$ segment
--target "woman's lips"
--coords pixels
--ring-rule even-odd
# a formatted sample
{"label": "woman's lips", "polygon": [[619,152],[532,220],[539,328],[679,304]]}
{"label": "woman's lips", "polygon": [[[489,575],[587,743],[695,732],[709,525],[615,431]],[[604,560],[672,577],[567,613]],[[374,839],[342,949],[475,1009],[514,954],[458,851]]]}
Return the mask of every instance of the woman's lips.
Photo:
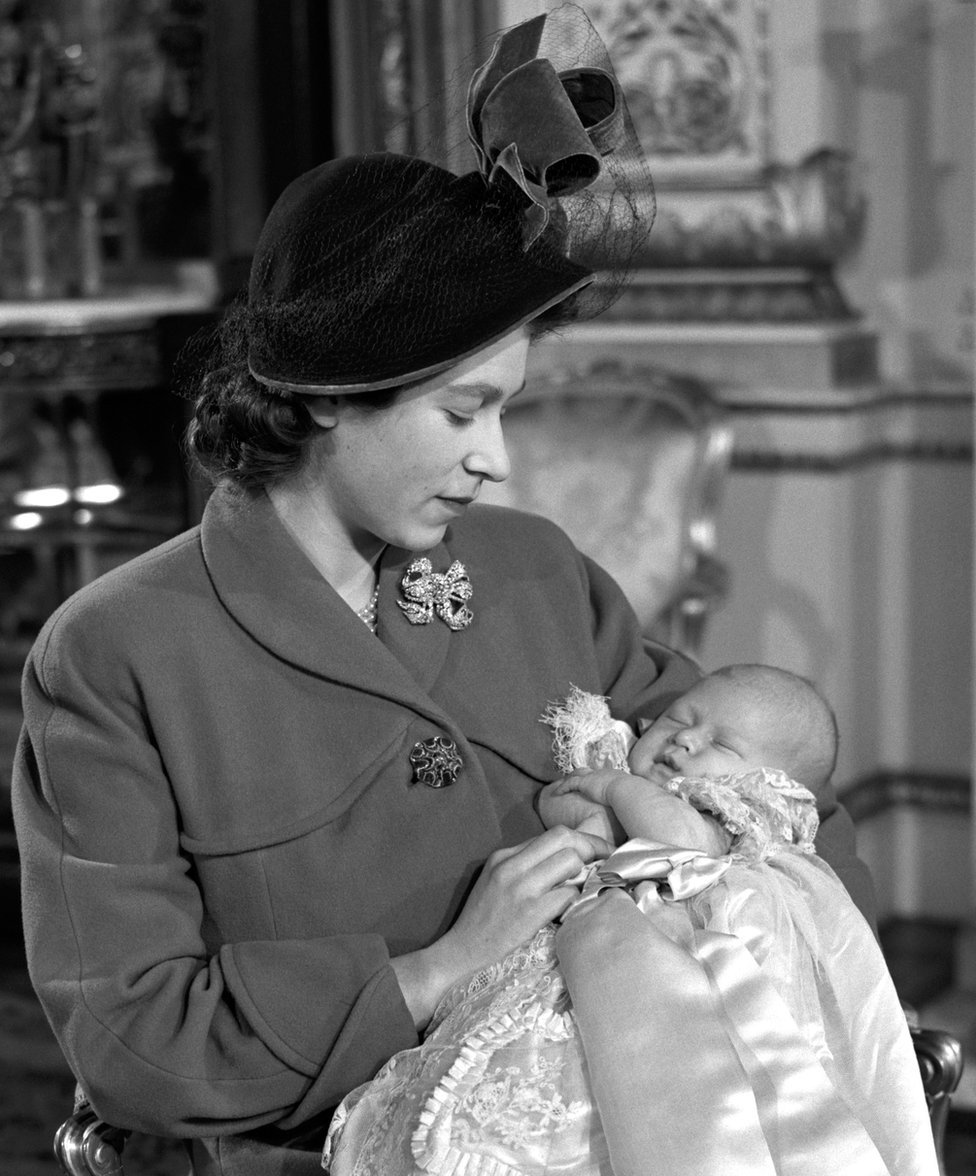
{"label": "woman's lips", "polygon": [[462,513],[474,500],[474,496],[458,497],[438,496],[437,500],[444,505],[450,510],[457,513]]}

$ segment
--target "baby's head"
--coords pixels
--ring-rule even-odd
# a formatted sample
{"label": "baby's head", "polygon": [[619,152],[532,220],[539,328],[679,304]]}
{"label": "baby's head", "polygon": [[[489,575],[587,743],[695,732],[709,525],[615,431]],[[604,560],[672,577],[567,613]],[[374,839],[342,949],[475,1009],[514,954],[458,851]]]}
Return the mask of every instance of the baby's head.
{"label": "baby's head", "polygon": [[810,681],[790,672],[766,665],[731,665],[712,672],[681,696],[649,727],[632,749],[629,760],[632,771],[660,784],[674,776],[720,776],[762,768],[778,769],[817,794],[830,778],[836,759],[838,738],[836,720],[830,707]]}

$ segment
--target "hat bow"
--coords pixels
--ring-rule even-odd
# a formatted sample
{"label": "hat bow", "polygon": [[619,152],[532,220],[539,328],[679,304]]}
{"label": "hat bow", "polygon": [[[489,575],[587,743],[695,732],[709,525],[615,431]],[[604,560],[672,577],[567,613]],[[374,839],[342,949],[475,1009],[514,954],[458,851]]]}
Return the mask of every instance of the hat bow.
{"label": "hat bow", "polygon": [[474,75],[468,90],[467,109],[468,134],[478,157],[479,169],[491,184],[504,172],[527,197],[523,226],[523,245],[527,250],[545,229],[550,219],[550,200],[574,194],[591,185],[601,173],[601,157],[620,145],[624,132],[624,110],[615,79],[602,68],[579,68],[558,72],[547,58],[537,57],[546,18],[544,14],[504,33],[497,41],[489,59]]}

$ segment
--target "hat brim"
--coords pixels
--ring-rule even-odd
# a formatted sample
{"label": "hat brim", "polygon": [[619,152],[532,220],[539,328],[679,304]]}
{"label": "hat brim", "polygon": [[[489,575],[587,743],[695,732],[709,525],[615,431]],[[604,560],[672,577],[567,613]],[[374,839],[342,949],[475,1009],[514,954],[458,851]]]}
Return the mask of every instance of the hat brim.
{"label": "hat brim", "polygon": [[249,362],[249,372],[257,382],[271,390],[309,396],[324,395],[346,395],[416,384],[453,367],[527,324],[595,280],[595,273],[587,273],[567,284],[561,284],[559,289],[541,302],[506,321],[494,331],[477,339],[475,343],[465,350],[455,351],[437,362],[380,379],[365,382],[313,383],[287,381],[263,375]]}

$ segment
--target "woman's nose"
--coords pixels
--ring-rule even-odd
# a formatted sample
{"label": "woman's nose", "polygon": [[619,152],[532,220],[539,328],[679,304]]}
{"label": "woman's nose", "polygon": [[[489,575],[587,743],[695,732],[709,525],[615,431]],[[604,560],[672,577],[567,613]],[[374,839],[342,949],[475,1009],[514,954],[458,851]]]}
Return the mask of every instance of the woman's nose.
{"label": "woman's nose", "polygon": [[491,482],[501,482],[508,478],[511,471],[511,465],[504,439],[500,419],[487,425],[480,433],[476,446],[472,449],[464,463],[468,472],[476,474]]}

